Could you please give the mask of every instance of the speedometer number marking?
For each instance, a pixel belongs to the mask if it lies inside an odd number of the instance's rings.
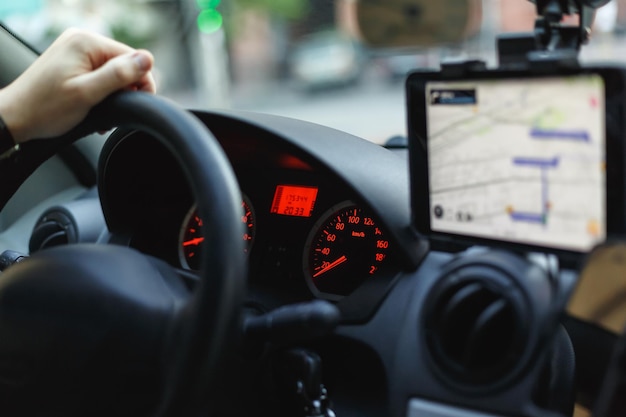
[[[389,241],[385,239],[382,230],[377,226],[373,216],[350,201],[333,207],[324,214],[314,227],[307,241],[304,257],[305,272],[308,285],[314,294],[324,298],[337,299],[350,294],[368,278],[378,273],[388,256]]]
[[[202,230],[203,222],[197,211],[195,204],[189,211],[183,222],[183,225],[180,232],[178,249],[180,262],[183,267],[196,270],[200,269],[201,252],[205,238],[202,234]],[[254,211],[248,199],[245,195],[241,203],[242,211],[241,221],[244,225],[243,240],[246,242],[245,251],[249,251],[254,239],[255,229]]]

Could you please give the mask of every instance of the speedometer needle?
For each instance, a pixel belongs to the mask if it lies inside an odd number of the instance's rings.
[[[327,265],[312,276],[315,278],[325,273],[334,268],[347,261],[347,257],[343,254],[342,256],[333,262]]]
[[[186,241],[183,242],[183,246],[198,245],[204,241],[204,237],[199,237]]]

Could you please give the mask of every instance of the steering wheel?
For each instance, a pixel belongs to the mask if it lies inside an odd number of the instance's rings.
[[[215,391],[226,368],[227,347],[235,342],[240,325],[240,311],[245,289],[246,265],[240,218],[241,194],[233,171],[223,151],[206,127],[190,114],[161,98],[139,92],[122,92],[112,96],[96,107],[82,124],[55,143],[72,141],[88,132],[119,126],[146,130],[168,147],[182,167],[194,193],[200,215],[204,220],[202,229],[205,240],[199,284],[193,292],[186,288],[172,267],[129,248],[111,245],[71,245],[43,251],[8,269],[0,277],[0,414],[44,415],[141,416],[185,416],[208,410],[216,398]]]

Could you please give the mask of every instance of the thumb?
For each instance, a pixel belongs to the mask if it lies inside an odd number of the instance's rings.
[[[99,102],[112,93],[140,82],[152,68],[153,62],[153,56],[147,51],[143,50],[139,50],[129,53],[123,54],[109,60],[105,64],[94,70],[78,76],[74,80],[75,86],[83,91],[83,96],[93,105]]]

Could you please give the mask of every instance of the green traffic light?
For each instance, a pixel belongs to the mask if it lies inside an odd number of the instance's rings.
[[[197,24],[200,31],[208,34],[213,33],[217,31],[222,27],[223,23],[223,18],[221,14],[217,10],[213,9],[205,9],[200,12],[197,19]]]
[[[218,7],[221,1],[222,0],[197,0],[197,4],[201,11],[202,10],[214,9]]]

